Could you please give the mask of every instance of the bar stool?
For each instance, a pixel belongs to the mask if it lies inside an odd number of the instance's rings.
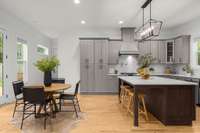
[[[121,86],[120,99],[121,103],[123,107],[127,108],[127,106],[129,95],[129,90],[132,88],[129,86]]]
[[[138,94],[139,108],[139,113],[140,115],[144,115],[146,120],[148,121],[149,120],[148,113],[146,107],[145,101],[144,98],[145,100],[145,95],[143,94]],[[133,114],[133,109],[134,105],[133,107],[134,99],[133,98],[135,94],[134,93],[134,92],[130,90],[128,96],[129,96],[128,101],[127,110],[132,116]]]

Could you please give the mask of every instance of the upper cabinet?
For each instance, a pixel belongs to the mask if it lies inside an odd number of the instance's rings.
[[[80,56],[81,54],[80,58],[80,62],[83,63],[89,64],[90,63],[94,63],[94,40],[80,40]]]
[[[186,35],[185,35],[169,40],[155,40],[139,42],[139,47],[140,55],[151,53],[154,58],[156,59],[154,63],[169,64],[167,63],[174,64],[172,63],[179,64],[186,64],[190,63],[190,36]]]
[[[110,41],[109,44],[109,51],[108,64],[113,65],[114,65],[118,64],[119,54],[120,49],[122,44],[121,45],[121,41]]]
[[[99,39],[101,40],[94,40],[94,45],[95,49],[94,47],[95,62],[96,64],[100,63],[101,64],[107,64],[108,62],[108,44],[109,44],[108,40],[104,39]]]
[[[166,63],[166,44],[165,46],[166,42],[164,41],[158,41],[158,63],[159,63],[163,64]]]
[[[174,47],[175,53],[174,51],[175,57],[175,63],[180,63],[185,64],[190,63],[190,36],[188,36],[184,35],[186,36],[181,36],[175,39],[175,43]]]

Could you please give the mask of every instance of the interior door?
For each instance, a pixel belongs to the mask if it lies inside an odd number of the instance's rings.
[[[7,81],[6,82],[7,75],[5,73],[6,68],[4,67],[6,63],[6,58],[8,58],[4,55],[6,55],[5,52],[5,46],[7,45],[5,45],[7,38],[5,31],[1,30],[0,31],[0,104],[3,104],[7,102],[7,99],[8,95],[6,94],[6,90],[5,85],[6,87]]]

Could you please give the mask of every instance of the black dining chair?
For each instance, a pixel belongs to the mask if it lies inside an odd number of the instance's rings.
[[[13,117],[12,115],[13,118],[15,114],[15,112],[22,112],[22,110],[17,110],[17,107],[23,104],[23,98],[22,89],[24,85],[24,82],[22,81],[14,81],[12,82],[15,98],[15,105],[13,113]]]
[[[42,86],[27,86],[23,87],[23,98],[24,102],[23,113],[21,125],[21,129],[22,129],[24,120],[30,116],[33,115],[35,115],[36,118],[36,106],[38,105],[44,108],[44,129],[46,129],[46,124],[47,116],[50,116],[47,113],[47,105],[50,103],[51,99],[47,99],[45,95],[44,87]],[[32,109],[33,106],[34,108],[34,110],[29,110]]]
[[[76,84],[76,88],[75,89],[74,94],[68,94],[64,93],[60,95],[59,106],[61,112],[72,112],[68,110],[62,110],[61,108],[62,106],[62,102],[66,100],[72,101],[73,106],[74,108],[73,112],[77,113],[76,114],[77,119],[78,117],[78,113],[76,107],[78,107],[80,113],[81,111],[78,98],[77,96],[78,94],[78,90],[80,85],[80,81],[79,80]]]

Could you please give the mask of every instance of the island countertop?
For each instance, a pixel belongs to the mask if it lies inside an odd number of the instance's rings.
[[[146,80],[145,80],[138,76],[118,76],[118,78],[130,84],[135,85],[199,85],[196,83],[192,82],[184,81],[173,79],[166,78],[154,76],[151,76],[150,79]]]

